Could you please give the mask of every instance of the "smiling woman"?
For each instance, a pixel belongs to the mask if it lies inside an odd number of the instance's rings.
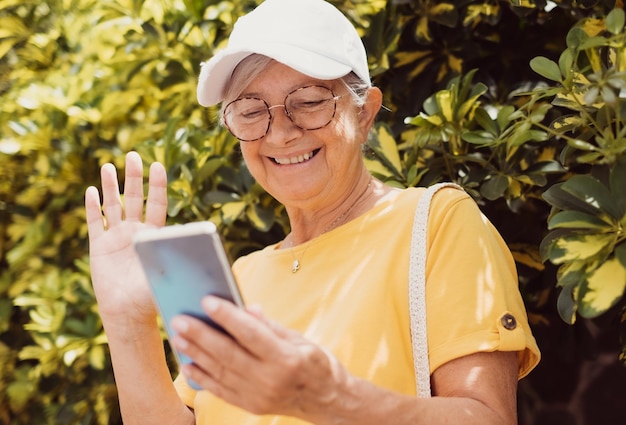
[[[258,183],[285,206],[292,230],[283,240],[237,260],[233,268],[248,307],[246,311],[213,296],[202,300],[206,313],[231,336],[227,336],[188,315],[177,316],[171,324],[177,334],[170,343],[192,360],[172,384],[165,361],[153,304],[130,244],[133,233],[144,227],[164,225],[167,177],[161,164],[152,164],[144,222],[142,162],[135,152],[127,156],[124,206],[121,202],[115,169],[110,164],[102,167],[103,218],[96,188],[89,188],[86,195],[93,283],[110,346],[125,423],[293,425],[300,424],[516,424],[516,381],[530,372],[540,359],[517,286],[515,266],[503,240],[465,192],[444,188],[433,198],[428,225],[425,299],[427,346],[419,345],[428,355],[432,397],[418,397],[425,389],[414,378],[413,347],[425,342],[411,339],[408,282],[413,213],[425,189],[396,189],[370,176],[360,153],[383,101],[380,89],[371,86],[365,50],[355,29],[339,11],[324,0],[268,0],[236,23],[228,46],[203,65],[198,86],[198,101],[205,107],[222,102],[223,122],[240,142],[247,168]],[[189,380],[202,389],[191,388]]]
[[[371,88],[366,92],[367,98],[362,107],[355,106],[341,80],[319,80],[298,72],[277,61],[271,61],[263,73],[247,86],[238,98],[231,102],[225,109],[226,115],[233,103],[238,103],[243,99],[263,99],[262,104],[282,105],[286,101],[285,107],[267,111],[264,119],[262,143],[242,142],[241,148],[246,164],[257,181],[289,210],[292,206],[302,213],[304,235],[298,232],[299,220],[290,219],[292,230],[290,241],[300,243],[318,234],[346,208],[369,182],[369,174],[365,168],[360,155],[362,145],[366,140],[367,134],[380,105],[381,97],[379,89]],[[313,92],[306,95],[317,104],[324,95],[327,101],[321,108],[316,106],[314,115],[300,111],[295,118],[290,110],[292,97],[303,92]],[[228,125],[230,119],[227,114],[225,120]],[[305,128],[300,118],[308,123]],[[245,63],[241,69],[245,71]]]

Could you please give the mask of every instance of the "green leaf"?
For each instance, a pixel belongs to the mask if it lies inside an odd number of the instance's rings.
[[[463,102],[458,108],[455,114],[455,118],[459,120],[467,117],[471,111],[475,109],[479,104],[479,99],[482,95],[488,91],[487,86],[482,83],[478,83],[473,86],[469,97],[464,102],[463,97],[459,97],[458,101],[463,101]],[[462,93],[460,96],[464,95]]]
[[[510,105],[506,105],[499,110],[497,116],[496,121],[498,128],[499,133],[504,130],[513,119],[513,115],[516,111],[514,106]]]
[[[105,366],[105,359],[106,359],[104,347],[101,345],[94,345],[89,351],[89,363],[94,369],[99,370],[103,370]]]
[[[569,109],[577,112],[581,112],[584,110],[584,106],[580,105],[575,98],[567,94],[562,93],[561,91],[557,91],[553,100],[552,101],[552,105]]]
[[[558,272],[558,277],[557,286],[564,287],[571,286],[573,285],[578,286],[584,282],[586,273],[586,267],[587,263],[583,261],[576,261],[572,262],[566,263],[559,267]]]
[[[566,38],[566,43],[568,48],[577,49],[581,45],[583,41],[587,39],[588,37],[587,33],[581,28],[576,26],[568,31]]]
[[[251,187],[255,184],[255,180],[244,161],[239,168],[239,176],[241,180],[242,184],[242,191],[247,192],[249,191]]]
[[[530,113],[528,117],[530,121],[534,124],[537,124],[543,122],[546,115],[549,111],[551,109],[551,105],[546,103],[542,104],[541,104],[537,107]]]
[[[438,108],[439,114],[443,117],[444,121],[449,122],[454,122],[455,120],[454,110],[456,105],[455,102],[456,99],[451,90],[441,90],[435,94],[435,98]]]
[[[593,215],[597,215],[600,210],[596,207],[577,198],[570,193],[565,191],[562,189],[563,183],[559,183],[552,186],[541,195],[550,205],[562,210],[574,210],[587,213]]]
[[[622,299],[626,285],[626,269],[617,259],[613,258],[605,262],[590,275],[587,280],[587,285],[582,288],[584,294],[579,302],[578,310],[583,317],[590,318],[594,318],[605,312]]]
[[[593,152],[594,151],[598,151],[598,148],[594,145],[588,142],[578,139],[569,139],[568,141],[567,139],[567,144],[572,147],[580,150]]]
[[[622,32],[625,24],[625,15],[624,10],[619,8],[615,8],[607,15],[605,23],[607,29],[611,34],[617,35]]]
[[[596,216],[577,211],[562,211],[552,216],[548,223],[548,229],[565,228],[571,228],[603,230],[602,229],[609,231],[612,229],[612,225],[602,220]]]
[[[572,50],[568,48],[562,52],[559,58],[559,65],[560,73],[567,79],[571,75],[574,62],[574,54]]]
[[[589,175],[575,175],[563,183],[562,189],[588,204],[598,208],[612,217],[617,220],[621,220],[622,214],[618,205],[615,201],[608,188],[597,179]]]
[[[480,192],[486,199],[493,200],[497,199],[503,196],[504,192],[508,189],[508,179],[506,176],[498,175],[494,175],[488,180],[483,184],[481,185]]]
[[[241,201],[240,196],[236,193],[223,191],[219,191],[210,191],[205,194],[202,200],[206,203],[213,204],[224,204]]]
[[[402,165],[396,141],[391,132],[390,128],[385,124],[380,123],[376,127],[376,131],[370,132],[367,143],[368,147],[371,148],[376,155],[376,159],[396,177],[402,177]]]
[[[382,153],[392,167],[395,173],[400,174],[402,169],[402,166],[397,147],[396,141],[389,127],[385,125],[381,125],[377,127],[377,138],[380,148],[379,152]]]
[[[614,235],[610,234],[595,234],[573,233],[568,236],[557,239],[549,252],[549,258],[552,263],[556,265],[572,261],[589,260],[598,255],[600,255],[610,247],[614,239]]]
[[[457,9],[454,4],[450,3],[440,2],[442,3],[433,2],[434,6],[429,9],[429,17],[432,21],[448,27],[453,28],[456,24],[458,20],[458,13]]]
[[[26,404],[29,400],[36,392],[36,387],[34,382],[26,380],[20,380],[10,383],[7,387],[6,392],[8,396],[11,407],[14,411],[20,411]]]
[[[530,68],[538,74],[547,79],[558,82],[561,81],[561,72],[559,66],[553,61],[547,58],[542,56],[534,57],[530,62]]]
[[[528,132],[529,136],[529,140],[537,142],[540,142],[547,141],[549,137],[547,133],[545,131],[541,130],[531,130]]]
[[[592,50],[597,48],[602,47],[609,45],[609,40],[603,37],[598,36],[590,37],[583,41],[579,47],[580,50],[591,50],[590,53],[597,54],[597,52],[593,52]],[[599,71],[596,68],[595,71]]]
[[[549,260],[550,253],[555,245],[557,240],[572,233],[572,231],[567,229],[557,229],[550,232],[544,237],[540,243],[539,249],[541,258],[543,262]]]
[[[562,134],[573,130],[585,124],[585,122],[581,116],[576,114],[572,114],[570,115],[564,115],[559,117],[553,121],[550,125],[551,128],[558,132]]]
[[[267,232],[271,228],[274,223],[275,219],[274,211],[272,209],[264,208],[260,204],[255,204],[247,208],[247,217],[255,228],[263,232]]]
[[[622,242],[616,246],[615,251],[614,249],[615,257],[621,262],[622,266],[626,268],[626,241]]]
[[[204,181],[208,179],[216,173],[226,163],[225,158],[221,157],[216,157],[208,160],[198,169],[195,175],[195,179],[199,181]]]
[[[422,106],[424,111],[427,115],[437,115],[440,111],[439,105],[438,105],[437,101],[436,94],[434,94],[430,96],[424,101]]]
[[[15,44],[19,43],[22,40],[15,38],[9,38],[7,39],[0,39],[0,59],[1,59],[13,48]]]
[[[591,152],[593,153],[589,153],[581,155],[577,157],[577,161],[582,164],[590,164],[592,165],[598,163],[602,161],[604,157],[604,155],[600,153],[595,153]]]
[[[240,217],[244,212],[247,206],[245,202],[242,201],[238,202],[231,202],[223,205],[220,211],[221,218],[224,224],[228,225],[232,223]]]
[[[568,286],[563,288],[559,294],[557,301],[557,309],[560,316],[562,320],[566,323],[570,324],[574,324],[576,319],[576,313],[577,305],[576,305],[573,293],[575,286]]]
[[[547,184],[547,180],[546,176],[542,173],[529,173],[525,174],[520,174],[512,178],[524,184],[543,187]]]
[[[566,171],[561,164],[557,161],[553,160],[545,161],[538,162],[530,166],[526,171],[528,174],[535,173],[546,174],[563,173]]]
[[[511,0],[511,4],[514,6],[524,8],[533,9],[537,6],[533,0]]]
[[[489,145],[494,143],[495,139],[493,135],[489,132],[485,131],[472,131],[468,132],[464,132],[461,137],[465,141],[472,144],[481,145]]]
[[[618,209],[618,214],[623,218],[626,213],[626,156],[622,156],[614,165],[610,173],[610,191],[614,198],[614,200]]]

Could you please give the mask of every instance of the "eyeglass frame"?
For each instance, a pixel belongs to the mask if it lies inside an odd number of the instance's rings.
[[[331,88],[317,84],[309,84],[295,89],[288,93],[285,97],[282,104],[269,105],[268,102],[261,98],[253,96],[244,96],[233,100],[223,107],[222,122],[233,136],[242,142],[253,142],[263,139],[268,133],[274,118],[274,116],[271,112],[272,109],[282,106],[285,112],[285,114],[294,125],[301,130],[308,131],[318,130],[327,126],[332,122],[336,114],[337,104],[337,100],[341,99],[345,95],[336,95]],[[312,128],[306,128],[302,127],[293,121],[292,114],[294,113],[287,109],[286,101],[289,96],[299,91],[311,87],[318,87],[326,89],[332,94],[332,97],[326,100],[333,100],[333,112],[327,123],[318,127]],[[259,100],[264,103],[267,109],[269,117],[265,133],[260,137],[253,139],[242,139],[235,135],[225,118],[226,111],[230,105],[238,101],[247,99],[252,100]]]

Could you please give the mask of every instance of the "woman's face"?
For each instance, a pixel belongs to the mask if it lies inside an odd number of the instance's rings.
[[[330,81],[316,80],[279,63],[273,63],[244,90],[240,97],[252,96],[263,99],[270,106],[283,104],[286,95],[301,87],[314,84],[330,88],[338,97],[334,119],[325,127],[315,130],[304,130],[296,126],[286,115],[283,107],[271,108],[272,118],[269,130],[263,138],[250,142],[241,142],[242,154],[250,171],[258,183],[273,196],[288,207],[317,208],[345,196],[364,169],[361,153],[361,146],[366,140],[367,134],[381,103],[367,102],[363,108],[356,107],[344,85],[338,80]]]

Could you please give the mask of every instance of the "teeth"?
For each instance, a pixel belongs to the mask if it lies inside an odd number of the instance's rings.
[[[313,156],[313,152],[309,152],[302,155],[296,156],[298,157],[284,158],[274,158],[274,161],[279,164],[283,165],[296,164],[304,162],[312,158]]]

